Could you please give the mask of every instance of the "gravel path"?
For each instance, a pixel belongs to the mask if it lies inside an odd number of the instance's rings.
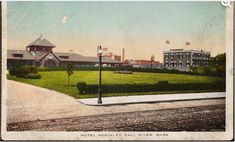
[[[103,115],[108,114],[123,113],[140,111],[159,110],[178,108],[192,107],[203,106],[218,105],[225,104],[225,99],[200,100],[185,101],[167,102],[158,103],[136,104],[123,105],[111,106],[89,106],[81,104],[75,99],[71,97],[61,93],[55,91],[42,88],[22,83],[13,81],[7,80],[7,98],[6,102],[7,110],[7,124],[13,123],[44,120],[64,118],[86,116]]]
[[[76,117],[60,119],[53,119],[41,121],[37,121],[18,123],[14,123],[8,124],[7,131],[23,131],[27,130],[34,131],[225,131],[225,105],[213,105],[211,106],[205,106],[185,108],[181,108],[160,110],[156,110],[135,112],[131,112],[111,114],[103,115]]]

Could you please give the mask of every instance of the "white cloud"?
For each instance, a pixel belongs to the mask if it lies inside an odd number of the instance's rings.
[[[68,16],[64,16],[61,21],[61,23],[66,23],[68,20]]]

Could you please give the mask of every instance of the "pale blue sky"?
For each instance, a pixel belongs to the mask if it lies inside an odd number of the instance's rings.
[[[20,49],[24,50],[26,45],[37,38],[41,33],[45,35],[47,39],[56,45],[55,51],[60,51],[67,52],[72,49],[75,52],[83,55],[96,56],[96,45],[102,45],[117,54],[121,54],[122,47],[126,49],[126,58],[143,59],[150,59],[151,54],[155,55],[155,59],[162,61],[162,52],[165,47],[165,40],[172,41],[167,49],[172,48],[184,48],[185,41],[190,41],[191,45],[190,49],[202,49],[211,50],[213,55],[220,53],[225,51],[225,22],[226,18],[225,7],[221,6],[220,2],[100,2],[95,2],[8,2],[8,48],[13,49]]]

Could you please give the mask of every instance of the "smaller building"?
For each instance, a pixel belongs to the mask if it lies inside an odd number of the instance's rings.
[[[114,60],[116,61],[120,61],[121,63],[121,56],[117,55],[114,55]]]
[[[172,49],[169,51],[164,51],[163,54],[163,61],[164,67],[170,69],[174,69],[188,71],[190,70],[190,67],[197,67],[201,65],[203,65],[208,66],[210,58],[210,52],[208,52],[201,50],[192,50],[176,49]]]
[[[121,61],[121,56],[119,55],[113,54],[113,52],[104,52],[103,57],[115,60],[116,61],[122,62]],[[107,48],[104,50],[107,51]],[[98,53],[97,54],[98,56]]]
[[[124,63],[128,65],[130,65],[135,68],[162,68],[162,64],[158,61],[148,60],[140,60],[126,59]]]

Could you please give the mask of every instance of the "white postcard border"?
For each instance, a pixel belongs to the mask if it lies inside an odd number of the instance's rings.
[[[1,135],[3,140],[231,140],[233,137],[233,7],[227,8],[226,19],[226,80],[226,131],[224,132],[91,132],[40,132],[32,131],[14,132],[6,131],[6,115],[7,117],[6,106],[7,83],[6,80],[6,62],[7,40],[7,20],[3,20],[7,18],[7,2],[2,0],[2,19],[3,17],[2,24],[2,79],[2,115],[1,119],[2,121],[1,130]],[[152,134],[154,136],[144,136],[148,134],[148,135]]]

